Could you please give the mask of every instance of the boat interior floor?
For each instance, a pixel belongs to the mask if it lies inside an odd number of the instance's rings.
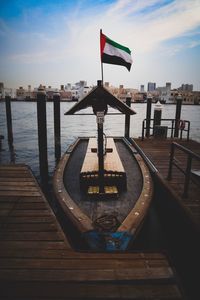
[[[80,140],[76,147],[75,151],[72,151],[68,162],[64,172],[64,177],[63,179],[65,187],[68,193],[73,200],[88,217],[95,223],[100,218],[104,218],[104,216],[112,216],[116,220],[116,224],[122,223],[131,210],[134,206],[137,200],[141,193],[143,186],[143,179],[141,170],[139,165],[134,155],[123,141],[122,139],[116,139],[115,144],[126,174],[127,185],[127,189],[118,194],[118,196],[114,197],[105,196],[100,198],[95,199],[95,198],[88,196],[81,192],[80,183],[80,174],[87,149],[88,145],[88,139],[80,139]]]

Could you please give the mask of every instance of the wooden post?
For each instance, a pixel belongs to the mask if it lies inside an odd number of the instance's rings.
[[[182,98],[180,94],[177,96],[176,103],[176,107],[175,122],[175,126],[174,137],[178,137],[179,135],[179,124],[181,113],[182,102]]]
[[[153,98],[149,97],[147,99],[147,104],[146,119],[146,137],[149,138],[150,134],[150,129],[151,115],[152,99]]]
[[[99,191],[100,193],[104,193],[104,161],[103,144],[103,124],[99,124],[98,122],[98,155],[99,173]]]
[[[11,106],[11,97],[9,96],[5,96],[6,111],[7,125],[7,131],[9,147],[12,148],[13,148],[13,136],[12,123]]]
[[[60,95],[59,93],[55,93],[53,96],[54,110],[54,133],[55,151],[55,155],[57,164],[61,156],[61,143],[60,126]]]
[[[162,110],[162,106],[160,102],[158,101],[155,106],[154,110],[154,114],[153,127],[153,134],[155,130],[155,126],[162,124],[161,123]]]
[[[128,138],[130,137],[130,115],[126,114],[125,117],[125,137]],[[130,107],[131,107],[131,98],[132,97],[128,96],[126,98],[126,105]]]
[[[2,135],[0,135],[0,151],[2,151],[2,141],[4,138],[4,136]]]
[[[45,190],[47,188],[48,180],[48,169],[47,148],[47,138],[46,117],[46,93],[41,85],[38,89],[37,98],[37,111],[38,131],[38,136],[39,154],[39,158],[40,172],[41,182]]]
[[[94,114],[96,114],[97,119],[97,127],[98,135],[97,139],[98,147],[98,157],[99,177],[99,191],[100,193],[104,193],[105,192],[104,185],[104,158],[103,139],[103,126],[105,113],[107,112],[107,105],[104,100],[105,99],[97,98],[95,99],[93,99],[93,106],[92,104]],[[100,80],[97,81],[97,86],[100,87],[102,86],[102,81]]]

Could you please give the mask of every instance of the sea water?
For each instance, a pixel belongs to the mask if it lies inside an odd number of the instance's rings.
[[[14,146],[14,159],[15,163],[24,163],[30,166],[36,177],[39,177],[39,161],[38,142],[37,119],[37,106],[36,102],[19,102],[11,102],[12,119]],[[70,102],[61,102],[61,153],[64,153],[69,145],[74,142],[77,137],[96,136],[97,131],[96,118],[94,115],[79,115],[65,116],[64,113],[76,103]],[[190,138],[199,142],[200,142],[200,106],[194,105],[182,105],[181,119],[191,121]],[[47,122],[48,156],[49,174],[52,175],[55,168],[54,145],[53,102],[47,102]],[[11,159],[13,159],[9,150],[7,139],[6,117],[5,102],[0,102],[0,135],[4,136],[2,143],[2,149],[0,153],[0,164],[10,163]],[[130,126],[130,136],[136,138],[142,136],[142,122],[146,116],[146,104],[132,103],[132,108],[137,113],[131,117]],[[124,136],[124,127],[125,115],[113,115],[109,115],[105,116],[104,131],[106,135],[117,136]],[[162,118],[169,119],[175,118],[176,105],[163,105],[162,114]],[[80,112],[85,113],[92,113],[92,110],[89,108]],[[117,111],[109,108],[108,112],[115,112]],[[152,106],[152,117],[153,119],[154,104]],[[171,126],[170,122],[167,126]]]

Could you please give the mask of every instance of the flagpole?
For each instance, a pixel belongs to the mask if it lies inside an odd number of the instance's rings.
[[[101,68],[102,82],[102,87],[103,85],[103,78],[104,80],[103,75],[103,66],[101,54],[101,39],[102,29],[100,29],[100,56],[101,64]]]
[[[103,64],[101,60],[101,67],[102,79],[102,87],[103,85]]]

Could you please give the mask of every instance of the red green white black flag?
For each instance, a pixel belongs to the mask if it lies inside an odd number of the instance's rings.
[[[132,62],[131,53],[130,49],[122,45],[117,43],[109,38],[100,31],[100,44],[101,58],[101,62],[103,63],[119,65],[125,66],[130,72],[130,70]]]

